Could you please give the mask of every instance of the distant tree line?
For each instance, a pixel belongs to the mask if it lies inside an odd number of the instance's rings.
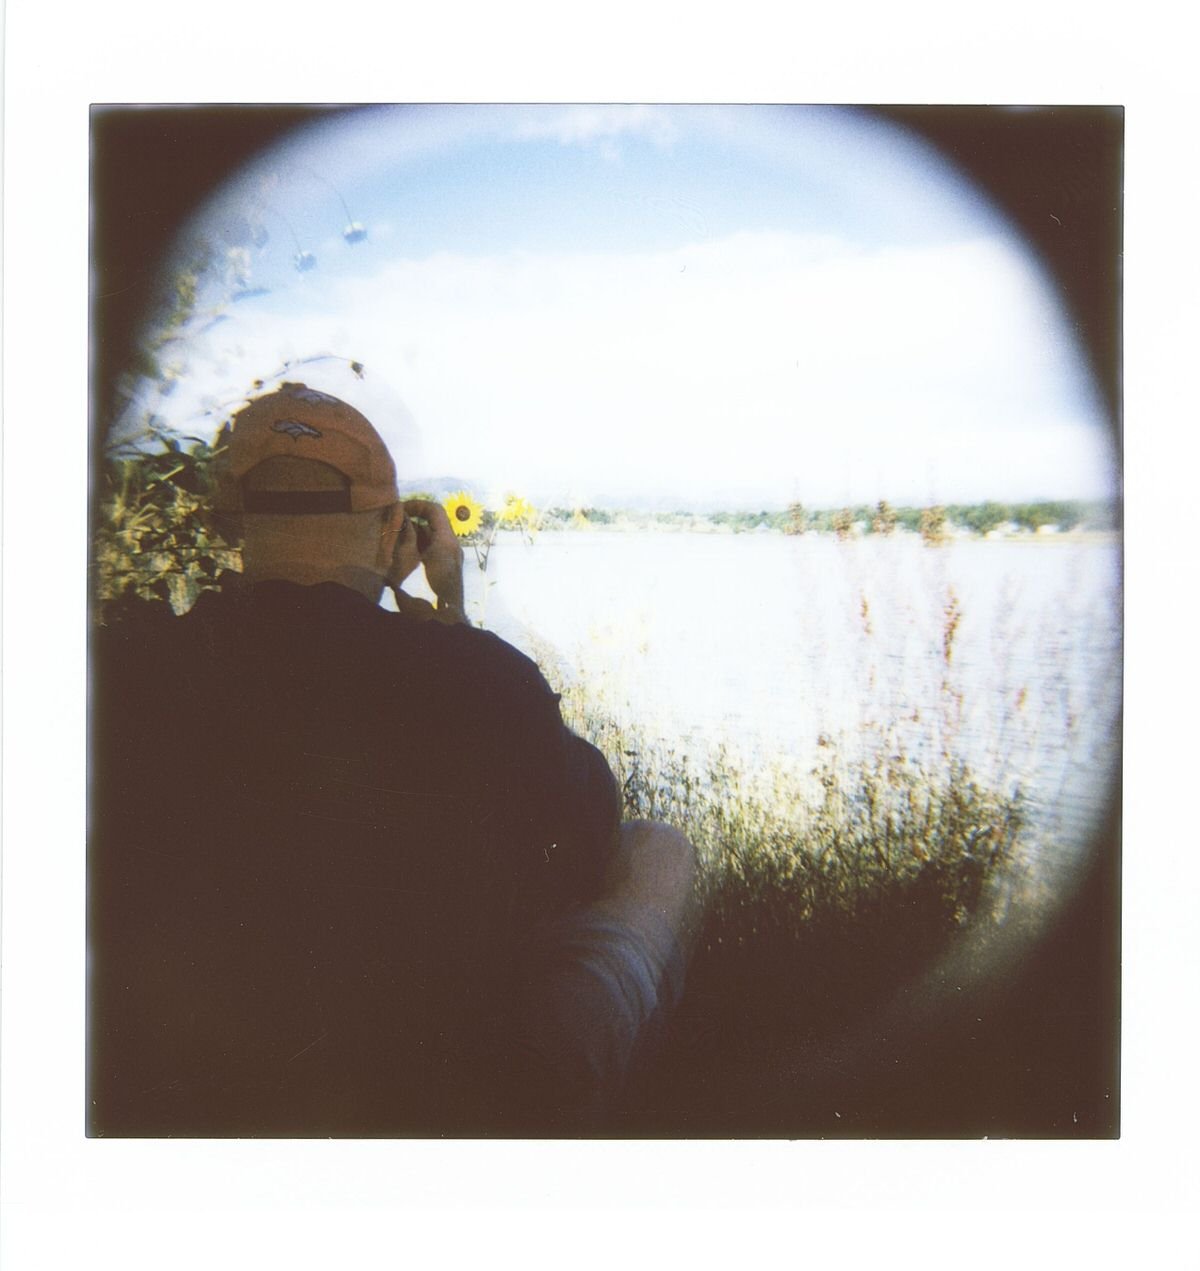
[[[1110,530],[1118,527],[1116,506],[1106,501],[1076,501],[1062,500],[1003,503],[995,501],[934,506],[893,506],[883,499],[873,505],[864,504],[811,510],[796,502],[783,509],[648,512],[594,507],[551,507],[541,513],[541,526],[546,529],[606,527],[653,528],[714,528],[737,533],[770,530],[791,534],[830,533],[844,539],[855,534],[891,534],[899,530],[921,535],[927,541],[939,541],[950,533],[967,531],[981,536],[1005,526],[1034,533],[1043,526],[1054,526],[1061,530]]]

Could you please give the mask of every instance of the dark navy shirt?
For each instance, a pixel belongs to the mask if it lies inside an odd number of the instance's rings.
[[[94,635],[89,874],[91,1132],[99,1134],[328,1134],[505,1132],[493,1080],[506,1064],[504,1025],[524,938],[541,922],[598,896],[619,815],[617,785],[600,753],[564,728],[555,696],[532,661],[490,633],[390,613],[342,586],[268,583],[205,594],[181,619],[159,604],[139,606]]]

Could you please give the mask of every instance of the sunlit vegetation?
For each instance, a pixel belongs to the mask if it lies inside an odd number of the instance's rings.
[[[119,449],[106,456],[100,474],[99,517],[94,556],[94,594],[102,613],[129,600],[163,601],[179,614],[189,609],[202,591],[219,586],[222,573],[241,570],[241,551],[222,537],[209,510],[215,449],[203,440],[160,433],[155,450]]]
[[[944,508],[937,506],[922,510],[919,526],[919,532],[923,541],[927,544],[936,546],[944,542],[947,536],[947,520]]]

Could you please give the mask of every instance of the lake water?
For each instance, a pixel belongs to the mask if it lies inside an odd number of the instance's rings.
[[[891,726],[912,754],[950,742],[984,777],[1001,786],[1021,785],[1066,852],[1086,839],[1108,792],[1118,759],[1122,617],[1119,546],[1110,540],[1041,537],[1018,540],[960,540],[932,549],[910,534],[845,541],[813,535],[622,532],[542,532],[531,545],[511,533],[498,537],[484,577],[467,550],[468,605],[489,627],[543,662],[553,658],[563,674],[581,676],[615,712],[686,749],[721,741],[751,756],[811,761],[823,736],[852,751]],[[947,662],[946,631],[954,628]]]

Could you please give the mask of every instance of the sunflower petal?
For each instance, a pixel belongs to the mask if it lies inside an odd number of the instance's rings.
[[[455,534],[459,537],[467,537],[480,527],[483,515],[483,506],[466,491],[460,491],[443,499],[443,505]]]

